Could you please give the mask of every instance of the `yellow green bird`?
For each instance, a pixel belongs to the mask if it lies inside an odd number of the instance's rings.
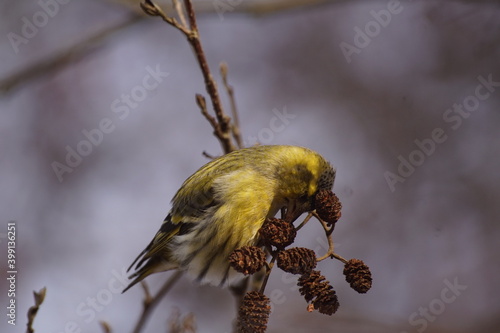
[[[316,192],[321,189],[332,189],[335,177],[335,169],[319,154],[309,149],[295,146],[271,145],[273,146],[257,146],[238,150],[215,159],[203,166],[185,181],[172,200],[172,208],[154,238],[132,263],[129,270],[136,264],[134,273],[129,277],[133,280],[125,291],[152,273],[176,269],[184,270],[201,283],[223,286],[232,284],[242,278],[242,274],[235,271],[230,267],[228,258],[234,249],[257,244],[258,240],[258,232],[266,218],[275,216],[278,211],[285,208],[287,220],[293,221],[303,213],[312,210],[312,200]]]

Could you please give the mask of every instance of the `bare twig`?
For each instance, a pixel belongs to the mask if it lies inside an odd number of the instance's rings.
[[[206,108],[202,108],[202,112],[209,121],[214,129],[214,134],[218,139],[223,149],[224,153],[228,153],[236,149],[231,139],[231,118],[224,113],[220,99],[218,89],[211,73],[200,41],[196,18],[193,6],[190,0],[185,0],[184,5],[187,15],[189,26],[188,28],[183,11],[179,4],[174,4],[181,21],[181,24],[174,18],[167,16],[161,8],[150,0],[146,0],[141,3],[141,8],[149,15],[161,17],[164,21],[178,29],[185,35],[193,49],[194,53],[203,75],[207,93],[210,97],[215,115],[216,122],[207,116],[208,112]],[[197,100],[199,106],[200,104],[200,98],[197,94]]]
[[[203,156],[209,159],[211,159],[211,160],[216,158],[216,156],[214,156],[205,151],[203,151],[202,154]]]
[[[224,112],[220,100],[218,89],[209,68],[200,39],[194,10],[190,0],[185,0],[184,2],[188,16],[191,32],[187,37],[194,50],[195,55],[200,66],[204,79],[207,92],[209,94],[214,112],[216,116],[220,129],[220,134],[218,138],[225,153],[228,153],[236,149],[235,148],[231,140],[231,128],[230,124],[231,120]]]
[[[216,119],[208,113],[206,102],[205,98],[200,94],[196,94],[196,99],[197,105],[198,105],[203,116],[204,116],[214,129],[214,134],[217,135],[217,133],[221,131],[220,127]]]
[[[276,252],[271,252],[272,257],[269,263],[266,262],[266,271],[259,291],[260,293],[264,293],[270,275],[273,268],[279,251],[274,251]]]
[[[112,333],[112,331],[111,327],[108,322],[103,321],[99,321],[99,323],[101,327],[102,328],[104,333]]]
[[[142,287],[144,292],[144,296],[143,305],[146,306],[150,304],[152,302],[153,298],[150,292],[148,284],[144,281],[141,281],[141,287]]]
[[[182,276],[183,272],[177,269],[169,278],[154,297],[151,297],[149,290],[145,284],[142,284],[145,291],[145,299],[143,305],[143,310],[139,319],[135,326],[133,333],[139,333],[143,328],[147,320],[153,311],[162,299],[170,290],[180,277]]]
[[[200,94],[196,94],[196,101],[200,109],[202,114],[207,120],[211,125],[214,130],[213,134],[222,143],[223,139],[226,135],[226,134],[222,129],[219,122],[218,123],[217,119],[209,114],[208,111],[205,98]],[[233,150],[235,150],[234,149],[227,151],[225,148],[223,152],[227,153]],[[206,153],[204,152],[205,157],[206,156],[211,156]]]
[[[276,260],[279,253],[279,249],[278,251],[273,251],[271,247],[267,246],[266,247],[267,252],[271,255],[271,259],[268,264],[266,261],[266,266],[265,275],[262,281],[259,291],[260,293],[264,293],[269,277],[274,266]],[[285,218],[287,211],[286,209],[282,208],[280,212],[281,216],[281,218],[286,220]]]
[[[295,228],[296,230],[297,231],[298,231],[308,223],[311,218],[312,218],[313,214],[314,213],[310,212],[309,213],[303,221]]]
[[[118,31],[129,27],[143,20],[145,18],[134,14],[130,19],[107,28],[71,46],[48,59],[41,60],[23,69],[0,81],[0,93],[5,94],[14,90],[19,86],[27,83],[42,76],[61,69],[81,59],[95,51],[95,44],[100,43],[110,35]],[[283,0],[270,2],[265,0],[241,4],[233,7],[227,13],[228,15],[243,14],[259,15],[274,14],[285,11],[302,7],[308,7],[332,3],[332,0]],[[197,12],[208,14],[220,14],[211,2],[201,1],[195,3],[194,7]],[[337,0],[336,3],[341,3],[349,0]]]
[[[243,143],[241,135],[240,125],[235,98],[234,95],[234,91],[233,86],[229,85],[227,76],[228,72],[228,65],[224,62],[220,64],[220,71],[222,79],[230,101],[231,110],[233,121],[231,128],[232,135],[239,149],[243,148]]]
[[[179,0],[172,0],[173,6],[178,16],[181,23],[184,27],[188,28],[188,26],[184,11],[184,9],[181,3]]]
[[[39,309],[39,306],[43,303],[46,293],[46,287],[44,287],[38,292],[34,291],[33,294],[34,294],[35,304],[28,309],[27,318],[28,316],[27,328],[26,332],[29,333],[34,333],[34,330],[32,326],[35,318]]]
[[[200,0],[194,0],[193,5],[195,10],[198,15],[218,15],[220,19],[224,19],[225,15],[234,16],[238,15],[255,16],[275,15],[289,11],[312,8],[322,5],[337,5],[348,2],[353,2],[353,0],[275,0],[271,1],[267,0],[241,1],[232,0],[230,1],[220,1],[218,7],[216,2]],[[113,0],[132,9],[136,10],[136,2],[132,1]],[[175,6],[172,4],[162,4],[166,12],[175,11]],[[483,2],[488,1],[496,1],[494,0],[483,0]],[[478,0],[473,1],[480,2]]]
[[[312,212],[312,214],[315,218],[319,220],[322,225],[325,232],[325,234],[327,238],[329,247],[327,252],[322,256],[318,258],[317,259],[318,262],[324,260],[328,258],[334,258],[344,263],[344,264],[348,261],[342,257],[334,252],[334,243],[332,237],[332,233],[334,229],[334,225],[328,226],[328,224],[320,218],[316,212]]]
[[[165,13],[158,5],[154,3],[150,0],[145,0],[139,4],[145,13],[151,16],[157,16],[161,17],[164,21],[173,26],[185,34],[189,34],[190,32],[187,26],[182,25],[182,23],[180,23],[174,18],[170,17],[167,15]]]

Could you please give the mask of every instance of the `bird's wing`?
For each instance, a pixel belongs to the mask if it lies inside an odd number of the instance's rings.
[[[164,220],[159,230],[153,239],[131,264],[127,271],[131,270],[133,266],[136,272],[130,276],[136,278],[127,289],[147,276],[155,272],[177,268],[179,265],[171,260],[169,251],[169,244],[174,236],[187,234],[198,223],[205,218],[208,211],[218,203],[214,196],[214,191],[212,187],[213,181],[206,181],[206,179],[212,179],[207,172],[202,169],[199,171],[204,171],[199,177],[192,176],[185,182],[172,201],[173,206],[170,212]]]

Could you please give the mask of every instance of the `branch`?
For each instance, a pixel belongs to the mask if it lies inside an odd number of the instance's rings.
[[[236,15],[257,16],[273,15],[291,11],[324,5],[338,5],[350,2],[354,2],[354,0],[262,0],[246,1],[224,0],[219,2],[213,1],[196,0],[192,2],[196,13],[199,15],[212,15],[217,14],[222,20],[225,14],[232,16]],[[116,2],[133,10],[137,10],[137,2],[130,1],[126,2],[122,0],[113,0]],[[175,4],[161,4],[166,12],[171,12],[176,11]],[[374,2],[383,3],[382,0],[375,1],[373,0],[357,0],[360,2]],[[493,2],[499,0],[484,0],[481,2]],[[472,1],[470,0],[455,0],[458,1]],[[473,0],[478,2],[478,0]]]
[[[130,19],[103,30],[69,47],[50,58],[41,60],[20,70],[4,79],[0,80],[0,94],[6,94],[13,91],[21,85],[25,84],[42,76],[61,69],[81,59],[95,51],[95,46],[114,33],[129,27],[143,20],[143,16],[132,14],[133,15]],[[233,7],[228,11],[228,15],[241,14],[262,15],[269,14],[273,14],[293,9],[331,3],[332,0],[283,0],[276,2],[258,1],[247,4],[242,3]],[[222,15],[212,2],[201,1],[195,3],[194,6],[197,12],[208,14],[217,14]],[[336,3],[345,2],[349,0],[337,0]],[[176,10],[172,5],[168,10]]]
[[[305,219],[296,227],[296,231],[298,231],[308,223],[311,218],[312,218],[313,214],[312,212],[309,212]]]
[[[99,323],[104,333],[112,333],[112,330],[110,324],[104,321],[99,321]]]
[[[194,10],[190,0],[185,0],[184,4],[188,19],[186,23],[183,9],[177,1],[174,1],[174,6],[181,23],[178,22],[175,18],[167,16],[161,8],[150,0],[145,0],[140,4],[145,13],[152,16],[159,16],[166,22],[176,28],[183,33],[192,47],[196,58],[202,72],[207,93],[210,97],[215,115],[215,119],[208,115],[204,99],[198,95],[196,97],[197,102],[200,107],[202,112],[214,129],[214,133],[221,145],[224,153],[228,153],[236,149],[231,139],[231,118],[224,113],[220,99],[218,89],[209,68],[201,43]]]
[[[200,66],[204,79],[207,93],[208,93],[211,99],[212,105],[214,111],[220,128],[220,136],[218,137],[225,153],[228,153],[236,149],[232,143],[230,134],[231,132],[231,128],[230,124],[231,120],[224,112],[220,100],[218,89],[209,68],[201,43],[194,10],[190,0],[185,0],[184,2],[188,15],[191,32],[190,34],[185,34],[188,40],[194,49],[195,55]]]
[[[203,116],[204,116],[214,129],[214,133],[217,137],[217,133],[220,132],[220,127],[216,119],[208,113],[208,111],[205,98],[200,94],[196,94],[196,100],[197,104],[199,107]]]
[[[4,94],[9,92],[20,85],[26,83],[39,77],[61,69],[81,59],[95,51],[99,45],[108,37],[118,31],[131,26],[142,20],[142,17],[135,14],[124,21],[96,33],[88,37],[82,41],[62,51],[49,59],[42,60],[32,65],[28,65],[23,69],[0,81],[0,93]]]
[[[315,218],[319,220],[322,225],[325,232],[326,237],[327,237],[329,248],[327,252],[321,257],[317,258],[317,262],[322,261],[328,258],[335,258],[340,261],[344,263],[344,265],[348,261],[342,257],[334,252],[334,243],[332,237],[332,233],[334,229],[334,224],[330,226],[318,216],[318,214],[314,211],[310,213],[315,217]]]
[[[142,282],[141,285],[143,286],[145,294],[145,298],[143,304],[143,310],[139,319],[134,328],[133,333],[140,333],[144,327],[145,323],[156,307],[162,299],[170,290],[180,277],[182,276],[183,272],[177,269],[169,278],[154,297],[152,298],[146,283]]]
[[[272,257],[269,263],[266,262],[266,270],[265,275],[260,288],[259,292],[263,294],[267,285],[267,283],[273,267],[275,266],[275,262],[277,258],[277,253],[278,255],[279,251],[268,251],[270,252]]]
[[[30,307],[27,314],[28,320],[26,333],[34,333],[34,330],[32,326],[35,318],[39,309],[39,306],[43,303],[46,293],[46,287],[43,287],[38,293],[35,291],[33,292],[35,301],[35,305]]]
[[[233,86],[229,85],[227,77],[228,69],[228,65],[224,62],[220,64],[220,71],[223,82],[230,101],[232,115],[233,119],[233,123],[231,127],[231,131],[234,139],[239,149],[244,148],[243,144],[240,127],[239,118],[237,110]]]

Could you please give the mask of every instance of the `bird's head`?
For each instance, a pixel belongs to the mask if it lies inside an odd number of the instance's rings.
[[[336,173],[335,168],[318,153],[303,148],[292,152],[286,155],[280,165],[278,171],[280,182],[280,187],[278,191],[284,202],[284,206],[286,209],[285,219],[292,222],[296,219],[303,213],[313,209],[313,200],[315,195],[319,190],[326,189],[331,190],[334,182]]]

